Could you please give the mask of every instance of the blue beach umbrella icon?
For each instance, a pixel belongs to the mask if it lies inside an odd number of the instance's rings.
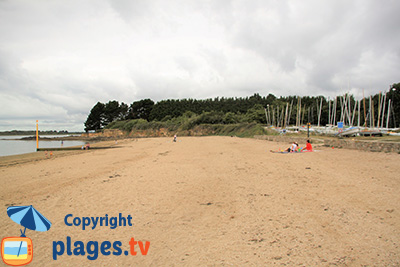
[[[15,222],[25,227],[24,231],[20,230],[21,232],[21,237],[26,237],[25,234],[26,228],[31,230],[44,232],[49,230],[51,226],[51,222],[47,219],[34,208],[31,204],[30,206],[13,206],[7,208],[7,213],[10,218]],[[19,255],[22,244],[21,242],[18,254]]]

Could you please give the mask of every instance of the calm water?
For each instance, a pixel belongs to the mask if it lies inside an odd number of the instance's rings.
[[[36,152],[36,140],[10,140],[13,139],[20,139],[27,136],[0,136],[0,156],[5,156],[22,154],[27,153]],[[63,146],[61,146],[61,141],[59,140],[50,141],[46,140],[47,141],[39,141],[39,148],[55,148],[64,147],[77,146],[81,146],[86,143],[84,141],[80,141],[64,140],[63,142]],[[43,137],[55,137],[53,136],[40,136]],[[56,137],[62,137],[61,135]]]

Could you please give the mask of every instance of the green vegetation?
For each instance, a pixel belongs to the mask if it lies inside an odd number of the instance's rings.
[[[284,127],[297,121],[300,126],[309,122],[315,125],[326,125],[335,112],[336,121],[339,121],[339,116],[344,114],[343,110],[345,106],[352,110],[353,118],[360,116],[360,122],[368,121],[364,118],[369,114],[378,121],[378,113],[379,107],[386,106],[386,111],[389,104],[389,98],[391,101],[389,128],[400,127],[400,83],[392,85],[385,98],[380,94],[364,98],[361,102],[356,101],[352,95],[345,98],[339,96],[334,99],[327,99],[322,96],[311,97],[307,96],[301,97],[297,96],[277,97],[271,94],[264,96],[257,94],[243,98],[219,98],[199,100],[193,99],[173,99],[163,100],[156,103],[150,99],[145,99],[134,102],[130,105],[113,100],[105,104],[97,102],[90,112],[85,123],[85,131],[98,131],[104,129],[119,129],[129,133],[133,131],[154,131],[165,129],[170,132],[185,132],[190,135],[194,130],[217,135],[249,135],[263,133],[264,129],[261,125],[271,124],[280,127]],[[354,108],[357,102],[359,103],[360,110]],[[267,122],[266,110],[268,110],[269,121]],[[333,102],[337,103],[335,111]],[[372,112],[368,109],[372,106]]]
[[[188,99],[178,100],[165,100],[155,103],[149,99],[140,100],[132,103],[129,107],[122,102],[121,104],[114,100],[105,104],[98,102],[91,110],[85,123],[85,131],[96,130],[101,130],[111,123],[116,121],[133,120],[141,119],[150,122],[179,122],[179,117],[190,117],[196,115],[202,115],[198,119],[204,121],[201,123],[207,123],[214,124],[219,123],[226,124],[239,123],[245,121],[255,121],[259,123],[265,123],[264,105],[275,100],[275,96],[271,95],[264,97],[257,94],[246,98],[220,98],[201,100]],[[176,119],[177,121],[171,120]]]
[[[176,118],[166,119],[162,121],[147,121],[143,119],[128,120],[122,121],[115,121],[106,126],[107,129],[118,129],[128,133],[143,132],[147,131],[150,135],[155,132],[161,130],[171,135],[177,133],[180,135],[220,135],[229,136],[250,137],[256,135],[268,134],[264,126],[252,120],[252,113],[242,115],[228,114],[224,114],[221,112],[205,112],[199,115],[189,112],[188,112],[181,116]]]

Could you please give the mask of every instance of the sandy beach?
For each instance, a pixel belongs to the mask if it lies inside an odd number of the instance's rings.
[[[225,266],[269,266],[273,265],[294,266],[400,266],[400,195],[399,154],[316,147],[318,152],[308,153],[276,154],[269,151],[290,146],[283,143],[232,137],[179,137],[175,144],[171,138],[148,138],[120,141],[113,148],[66,153],[55,151],[52,158],[46,159],[43,152],[37,152],[35,160],[2,159],[0,167],[0,227],[1,237],[19,236],[21,227],[7,216],[6,210],[9,206],[32,205],[52,222],[51,229],[46,232],[26,231],[26,235],[33,240],[34,255],[30,266]],[[114,229],[104,225],[82,230],[82,226],[68,226],[65,222],[66,215],[70,214],[69,223],[76,217],[118,217],[120,213],[124,216],[131,215],[133,226],[119,226]],[[85,245],[85,255],[68,255],[67,251],[53,260],[54,242],[61,241],[67,246],[67,237],[71,238],[73,251],[78,240]],[[100,253],[100,243],[121,241],[122,255],[114,255],[119,249],[110,248],[111,256]],[[131,238],[141,242],[150,241],[147,255],[143,255],[138,243],[135,248],[137,255],[124,255],[129,251]],[[89,241],[98,241],[99,247],[97,260],[89,260],[86,245]]]

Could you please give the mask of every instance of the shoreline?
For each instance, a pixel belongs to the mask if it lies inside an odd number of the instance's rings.
[[[64,157],[70,155],[75,155],[83,153],[90,150],[82,150],[80,146],[73,146],[69,147],[64,147],[64,149],[54,148],[40,148],[40,150],[35,152],[26,153],[14,155],[0,156],[0,167],[3,167],[27,163],[51,159],[59,157]],[[116,147],[115,141],[99,141],[101,142],[91,143],[91,147],[95,149],[104,149]],[[50,158],[50,151],[52,152],[52,156]]]
[[[381,143],[387,146],[395,145],[400,147],[400,138],[393,142],[393,140],[379,142],[379,139],[361,138],[357,139],[351,138],[342,139],[319,136],[311,136],[307,139],[307,136],[289,135],[284,136],[278,135],[274,136],[266,135],[261,136],[256,136],[248,138],[246,137],[234,137],[236,138],[266,140],[269,142],[286,143],[289,145],[293,141],[302,142],[308,139],[312,140],[313,146],[323,146],[331,148],[332,147],[339,149],[360,150],[377,153],[389,153],[381,147],[381,151],[375,148]],[[39,150],[35,152],[4,156],[0,156],[0,166],[4,166],[4,162],[8,162],[10,161],[18,164],[19,158],[23,162],[28,162],[32,160],[37,160],[44,157],[44,155],[38,156],[38,153],[46,151],[57,151],[57,154],[73,154],[73,151],[77,152],[81,150],[81,146],[72,146],[68,147],[48,148],[39,148]],[[90,142],[92,148],[97,149],[110,148],[116,145],[115,142],[138,141],[137,137],[118,138],[111,136],[105,137],[101,136],[89,137],[75,139],[78,141]],[[373,144],[374,146],[369,145],[367,148],[361,149],[356,149],[355,144],[363,144],[361,143]],[[46,141],[75,140],[74,136],[72,139],[55,139],[51,138],[48,140],[45,138],[39,140]],[[187,138],[200,137],[225,137],[223,136],[216,136],[208,135],[206,136],[182,136]],[[154,137],[150,136],[148,137],[142,137],[138,139],[164,138],[169,139],[172,137]],[[400,154],[397,150],[395,151],[389,151],[395,154]],[[24,141],[21,139],[3,139],[6,140],[19,140]]]

